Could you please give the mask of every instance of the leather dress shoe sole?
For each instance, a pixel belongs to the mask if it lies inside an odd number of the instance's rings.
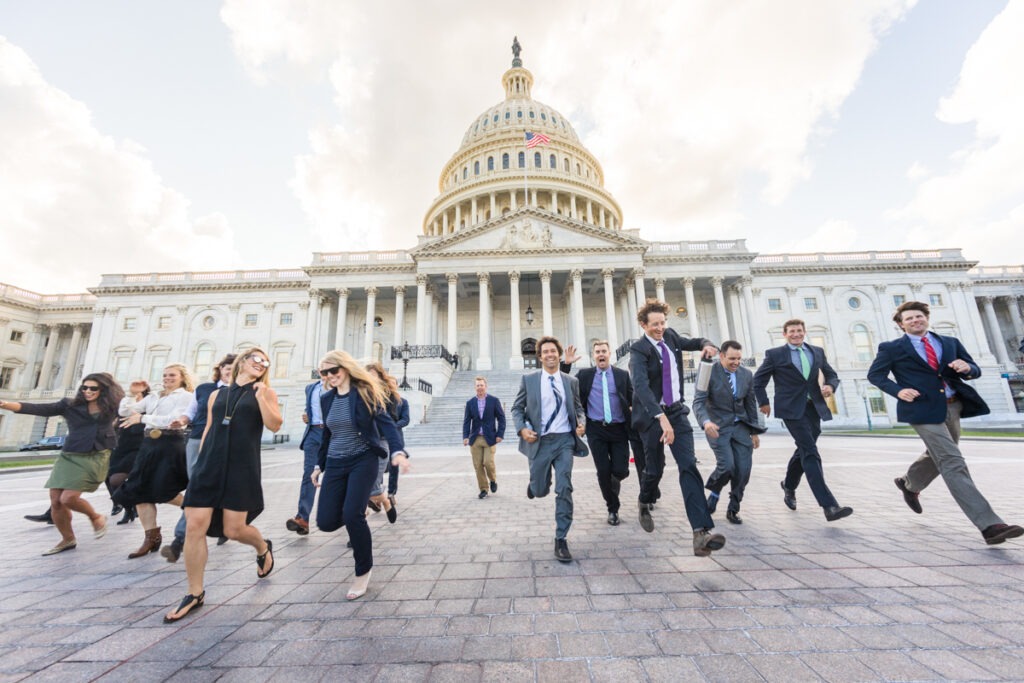
[[[853,514],[853,509],[849,507],[843,507],[838,506],[830,508],[825,508],[824,513],[827,521],[832,522],[849,516]]]
[[[922,514],[923,510],[919,500],[919,493],[913,492],[908,489],[906,485],[906,481],[902,476],[894,480],[896,487],[902,492],[904,501],[911,510],[918,514]]]
[[[787,507],[791,510],[795,511],[797,507],[795,492],[788,489],[784,486],[784,482],[780,482],[780,486],[784,492],[784,502]]]

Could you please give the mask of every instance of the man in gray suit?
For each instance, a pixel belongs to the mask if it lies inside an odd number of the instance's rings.
[[[523,376],[518,392],[511,409],[515,427],[520,437],[519,449],[529,460],[530,482],[527,488],[527,498],[545,497],[550,493],[552,482],[551,470],[555,471],[555,488],[556,498],[555,513],[556,525],[554,557],[561,562],[572,562],[566,538],[573,519],[572,480],[573,456],[585,457],[589,449],[580,438],[585,428],[585,415],[578,394],[578,380],[560,371],[562,346],[556,338],[544,335],[537,343],[537,352],[542,364],[542,369]]]
[[[703,428],[708,442],[716,457],[717,465],[704,486],[711,492],[708,497],[708,509],[711,514],[717,509],[720,493],[726,483],[730,483],[730,499],[726,517],[731,524],[742,524],[739,514],[740,505],[752,468],[752,451],[759,447],[759,435],[765,431],[759,424],[757,407],[753,387],[753,375],[747,368],[741,367],[742,347],[738,342],[730,340],[722,343],[718,362],[713,365],[707,389],[695,391],[693,407],[698,424]]]

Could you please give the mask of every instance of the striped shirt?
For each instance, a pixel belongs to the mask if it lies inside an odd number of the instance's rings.
[[[327,454],[327,458],[342,458],[360,455],[369,450],[369,444],[359,433],[351,418],[350,402],[352,394],[348,393],[335,398],[325,421],[326,426],[331,431],[331,436]],[[355,400],[359,400],[357,394]]]

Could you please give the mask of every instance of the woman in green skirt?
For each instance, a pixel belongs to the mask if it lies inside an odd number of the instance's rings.
[[[116,440],[114,423],[118,416],[118,407],[124,391],[109,373],[93,373],[84,378],[75,397],[71,399],[66,398],[54,403],[33,404],[0,400],[0,408],[21,414],[50,417],[63,416],[68,428],[63,450],[57,458],[45,487],[49,489],[53,523],[61,534],[61,541],[42,555],[51,555],[76,548],[77,541],[71,525],[72,510],[85,515],[90,519],[97,540],[106,534],[108,517],[97,512],[90,503],[81,497],[83,492],[94,492],[106,479],[110,452]]]

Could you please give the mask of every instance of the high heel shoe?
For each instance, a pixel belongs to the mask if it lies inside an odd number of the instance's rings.
[[[115,517],[120,514],[123,510],[123,506],[115,502],[113,503],[111,511],[109,517]]]
[[[356,577],[346,596],[347,600],[351,601],[362,597],[367,591],[372,569],[365,574],[366,575]]]
[[[137,518],[137,514],[135,506],[128,505],[124,507],[124,511],[122,519],[115,523],[118,525],[124,525],[129,523],[133,521]]]

